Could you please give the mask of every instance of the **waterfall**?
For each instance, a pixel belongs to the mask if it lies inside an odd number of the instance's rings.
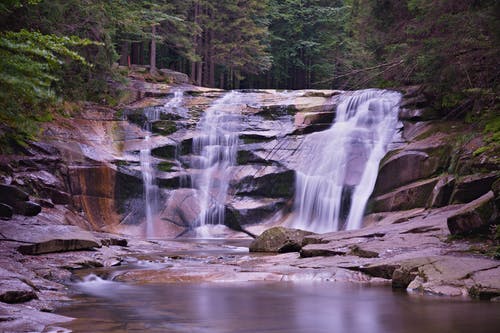
[[[303,143],[301,161],[297,171],[293,226],[297,228],[320,232],[336,231],[342,229],[355,229],[360,228],[365,207],[375,185],[379,165],[396,130],[398,110],[401,97],[399,93],[381,90],[371,89],[349,93],[343,96],[337,108],[335,123],[326,131],[314,133],[306,137]]]
[[[161,114],[174,112],[179,113],[186,113],[187,111],[182,107],[183,101],[183,90],[176,90],[174,93],[174,97],[170,100],[162,107],[145,108],[144,113],[146,120],[144,124],[144,128],[148,133],[144,139],[144,148],[140,150],[140,165],[143,182],[145,218],[146,218],[146,237],[154,237],[156,233],[154,219],[155,215],[158,211],[159,189],[154,181],[155,177],[155,170],[151,155],[152,144],[150,135],[152,126],[153,123],[161,119]]]
[[[191,176],[192,186],[200,191],[200,213],[197,223],[199,227],[210,225],[224,224],[225,205],[231,174],[231,166],[235,165],[239,141],[238,134],[241,118],[238,105],[241,104],[241,93],[232,91],[213,103],[205,112],[198,126],[198,130],[201,134],[193,139],[193,156],[192,167],[197,170]],[[199,228],[197,233],[203,236],[208,236],[206,228]]]

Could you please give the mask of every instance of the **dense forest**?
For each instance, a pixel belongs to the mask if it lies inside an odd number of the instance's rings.
[[[301,89],[310,88],[330,88],[353,89],[371,87],[396,87],[423,83],[434,106],[446,117],[476,119],[496,113],[499,86],[500,2],[495,0],[225,0],[218,1],[198,0],[99,1],[94,0],[3,0],[0,6],[0,115],[3,132],[12,127],[22,138],[36,133],[37,121],[49,120],[51,112],[58,109],[63,101],[88,100],[95,101],[112,100],[114,82],[125,80],[119,66],[148,65],[152,74],[160,67],[187,73],[194,84],[228,89],[253,88]]]

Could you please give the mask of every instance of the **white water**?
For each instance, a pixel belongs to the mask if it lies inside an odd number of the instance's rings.
[[[159,191],[158,186],[154,183],[155,175],[155,170],[151,155],[152,144],[150,135],[148,133],[144,139],[145,144],[143,149],[140,150],[140,164],[143,181],[143,186],[145,203],[146,233],[146,238],[154,237],[156,234],[154,218],[158,211]],[[149,108],[144,111],[144,113],[147,119],[144,125],[144,129],[149,132],[151,132],[151,127],[153,122],[160,120],[162,113],[174,112],[179,113],[185,113],[188,111],[182,108],[183,100],[183,91],[177,89],[174,93],[174,97],[165,104],[163,108],[159,107]]]
[[[241,120],[240,109],[242,96],[240,92],[232,91],[212,104],[205,112],[198,126],[198,130],[201,135],[193,139],[193,168],[199,169],[191,175],[192,185],[200,191],[200,213],[197,223],[197,232],[200,237],[211,237],[209,225],[219,225],[224,224],[225,204],[231,176],[231,166],[235,166],[239,141],[238,134]]]
[[[373,190],[378,172],[378,167],[396,130],[398,109],[401,96],[395,92],[371,89],[351,93],[343,98],[337,108],[336,120],[330,129],[307,136],[303,143],[301,161],[297,171],[296,190],[292,227],[319,232],[328,232],[343,229],[357,229],[361,227],[362,219],[366,204]]]

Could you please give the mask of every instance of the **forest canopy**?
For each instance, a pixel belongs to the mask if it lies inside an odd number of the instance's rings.
[[[1,90],[0,115],[2,122],[26,134],[31,133],[33,121],[44,118],[44,109],[61,99],[101,101],[103,95],[113,94],[110,82],[120,80],[116,63],[123,66],[138,65],[150,66],[151,73],[160,67],[187,73],[195,84],[229,89],[248,88],[266,88],[289,89],[320,88],[358,89],[372,86],[383,87],[424,84],[436,107],[453,116],[464,116],[465,110],[495,109],[499,82],[500,4],[494,0],[224,0],[217,1],[197,0],[97,1],[93,0],[5,0],[0,5],[0,78]],[[33,110],[28,114],[18,110]]]

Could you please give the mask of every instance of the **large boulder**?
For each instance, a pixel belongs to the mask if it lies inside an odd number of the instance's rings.
[[[6,204],[0,203],[0,218],[4,218],[9,219],[11,218],[13,214],[13,210],[12,207]]]
[[[38,215],[41,211],[41,206],[33,202],[29,201],[29,197],[27,193],[16,187],[11,185],[0,185],[0,201],[3,205],[3,210],[6,215],[5,217],[9,217],[8,207],[12,208],[12,213],[20,214],[27,216],[34,216]]]
[[[159,69],[158,72],[162,75],[168,78],[172,83],[179,84],[185,84],[189,83],[189,78],[187,74],[175,71],[168,69]]]
[[[466,205],[458,212],[447,219],[447,224],[451,234],[457,234],[466,235],[481,231],[490,225],[499,223],[499,213],[494,201],[494,193],[491,191],[486,194]]]
[[[452,203],[467,203],[472,201],[482,196],[487,193],[491,189],[492,185],[496,180],[500,178],[500,172],[493,172],[486,174],[477,174],[465,176],[458,179],[454,190],[452,196]]]
[[[436,208],[446,206],[450,201],[452,194],[453,189],[455,185],[455,178],[450,175],[443,175],[439,180],[435,186],[427,203],[426,208]]]
[[[403,186],[418,180],[428,178],[446,169],[449,158],[449,146],[439,146],[435,148],[430,148],[423,150],[403,150],[384,160],[381,164],[374,191],[376,195],[385,193],[389,190]]]
[[[439,179],[440,178],[434,178],[417,182],[399,188],[391,192],[371,199],[370,212],[374,213],[379,212],[386,212],[400,210],[409,210],[415,208],[425,207]]]
[[[281,253],[290,252],[299,252],[302,246],[302,242],[305,237],[314,233],[298,229],[293,229],[282,227],[274,227],[265,231],[250,244],[250,252],[277,252]]]
[[[29,196],[27,193],[16,187],[11,185],[4,185],[0,184],[0,202],[5,203],[12,206],[13,205],[17,202],[22,201],[27,201],[29,200]]]
[[[34,216],[38,215],[41,211],[42,209],[40,205],[36,203],[29,201],[19,201],[14,204],[14,212],[21,215],[28,216]]]

